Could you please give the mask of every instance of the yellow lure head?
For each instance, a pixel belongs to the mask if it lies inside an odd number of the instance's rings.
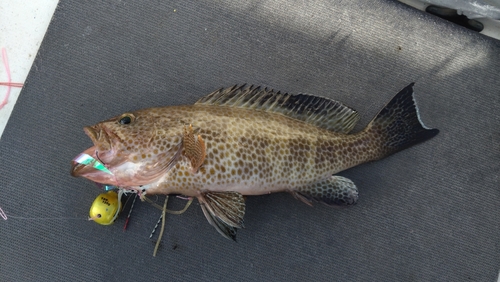
[[[109,225],[113,223],[121,211],[122,206],[119,197],[118,193],[114,191],[108,191],[107,193],[103,193],[98,195],[92,204],[89,213],[90,217],[89,220],[92,220],[99,224],[104,225]]]

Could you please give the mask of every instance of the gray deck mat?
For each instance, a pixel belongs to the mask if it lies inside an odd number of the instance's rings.
[[[0,281],[167,281],[184,280],[257,281],[262,280],[333,281],[493,281],[499,272],[500,208],[499,176],[500,43],[494,40],[396,2],[383,0],[317,1],[63,1],[58,7],[0,144],[0,206],[10,218],[0,221]],[[237,243],[223,238],[207,222],[197,203],[181,216],[168,216],[162,245],[156,258],[152,258],[154,243],[148,237],[160,213],[148,203],[137,203],[126,233],[122,231],[126,213],[113,226],[102,226],[86,221],[90,205],[100,190],[87,180],[72,178],[69,173],[71,159],[92,144],[81,128],[129,110],[154,106],[192,103],[215,88],[241,83],[259,84],[294,93],[302,92],[335,98],[357,109],[361,115],[359,130],[402,88],[412,81],[416,82],[415,91],[422,118],[426,125],[442,130],[436,138],[380,161],[360,166],[341,173],[355,182],[360,190],[359,204],[347,209],[337,210],[318,204],[313,209],[285,193],[247,198],[246,229],[239,231]],[[172,207],[184,204],[178,199]]]

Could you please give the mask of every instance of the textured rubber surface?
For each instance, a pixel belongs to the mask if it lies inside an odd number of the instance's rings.
[[[10,218],[0,221],[0,281],[162,281],[195,280],[256,281],[262,280],[331,281],[491,281],[496,279],[500,262],[499,117],[500,103],[500,43],[394,1],[379,0],[325,1],[236,1],[107,1],[91,2],[62,0],[59,5],[27,81],[0,142],[0,206]],[[247,198],[246,228],[238,232],[238,243],[222,238],[207,222],[199,206],[194,203],[184,215],[167,217],[165,234],[157,258],[152,257],[154,242],[147,238],[161,213],[147,203],[137,202],[126,233],[122,231],[126,212],[112,226],[102,226],[86,221],[90,204],[101,191],[85,179],[73,179],[69,173],[71,159],[92,144],[81,128],[126,111],[153,106],[193,103],[202,96],[220,87],[243,83],[262,85],[293,93],[304,92],[337,99],[359,111],[361,129],[401,89],[413,81],[423,123],[441,131],[437,137],[380,161],[356,167],[340,174],[353,180],[359,190],[359,201],[355,206],[337,211],[321,204],[311,208],[286,193]],[[185,204],[177,199],[178,209]]]

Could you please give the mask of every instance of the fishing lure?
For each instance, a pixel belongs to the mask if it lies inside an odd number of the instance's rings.
[[[120,190],[118,193],[112,190],[105,193],[99,194],[94,201],[91,206],[89,213],[89,220],[92,220],[97,223],[103,225],[110,225],[115,221],[122,209],[121,198],[122,193]]]
[[[92,204],[90,208],[89,215],[89,220],[92,220],[97,223],[103,225],[110,225],[115,221],[122,209],[122,205],[121,200],[124,192],[120,189],[118,193],[112,190],[117,187],[110,185],[104,185],[103,187],[106,192],[98,195]],[[91,156],[87,154],[83,153],[76,157],[74,161],[81,164],[93,167],[95,169],[106,173],[111,174],[113,173],[107,169],[105,165]]]
[[[101,225],[110,225],[115,221],[123,209],[122,200],[123,195],[132,191],[120,189],[120,187],[112,185],[98,185],[108,192],[99,194],[91,205],[89,213],[89,219]],[[162,216],[160,217],[162,224],[159,236],[154,249],[153,255],[155,257],[164,231],[166,213],[177,214],[181,214],[186,211],[192,202],[193,198],[187,198],[188,201],[183,210],[175,211],[169,210],[166,208],[168,200],[168,195],[166,198],[163,207],[160,207],[147,197],[141,198],[146,200],[156,207],[162,210]],[[113,175],[113,174],[103,163],[91,156],[85,153],[82,153],[74,159],[74,162],[87,166],[90,166],[97,170]],[[135,196],[131,206],[124,226],[124,230],[126,229],[136,198]],[[151,238],[158,225],[158,223],[149,237]],[[118,192],[114,191],[118,188]]]

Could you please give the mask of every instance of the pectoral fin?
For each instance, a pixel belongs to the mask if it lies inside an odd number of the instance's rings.
[[[205,159],[206,155],[206,149],[204,141],[200,135],[196,136],[194,135],[194,131],[192,125],[188,125],[190,126],[184,128],[183,143],[184,155],[190,160],[191,164],[192,172],[194,173],[198,172],[198,170],[202,165]]]
[[[215,227],[218,232],[226,238],[235,240],[237,228],[244,228],[244,223],[243,219],[245,212],[245,204],[243,196],[237,192],[204,192],[199,195],[198,198],[205,216],[211,225]]]
[[[334,206],[346,206],[356,204],[358,197],[358,191],[356,186],[351,180],[341,176],[331,176],[330,178],[308,186],[292,191],[293,196],[305,203],[312,206],[313,200]]]

